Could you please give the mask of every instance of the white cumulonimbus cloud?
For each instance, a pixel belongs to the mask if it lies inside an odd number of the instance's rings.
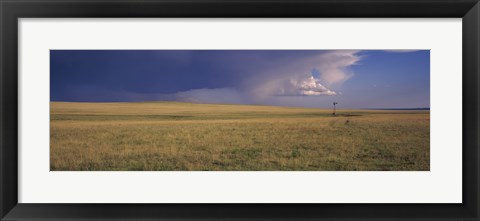
[[[337,51],[332,51],[321,55],[317,58],[316,62],[312,64],[320,73],[320,80],[325,84],[329,86],[337,86],[341,84],[352,77],[353,73],[349,72],[348,69],[349,67],[358,63],[362,58],[358,53],[360,51],[344,50]]]
[[[279,66],[272,70],[266,70],[257,77],[249,81],[247,91],[257,100],[261,100],[273,96],[308,96],[331,95],[335,95],[339,94],[333,88],[339,88],[342,84],[354,75],[348,68],[358,63],[362,58],[358,51],[348,50],[339,50],[337,51],[330,51],[304,59],[287,63],[283,66]]]
[[[337,93],[329,89],[321,84],[319,79],[314,78],[312,75],[299,75],[289,79],[283,86],[279,88],[279,92],[274,95],[297,96],[301,95],[305,96],[316,95],[336,95]]]
[[[348,50],[338,50],[334,51],[328,51],[299,58],[290,58],[274,62],[261,68],[249,70],[249,72],[245,73],[243,81],[236,87],[195,89],[162,96],[163,99],[167,99],[199,103],[257,103],[262,104],[277,96],[331,96],[341,94],[335,90],[340,88],[342,84],[353,76],[353,72],[349,71],[349,67],[358,63],[362,58],[358,51]],[[270,62],[267,58],[256,58],[259,59],[264,59],[267,64]]]

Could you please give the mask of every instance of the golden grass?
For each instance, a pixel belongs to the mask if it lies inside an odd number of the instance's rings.
[[[384,170],[407,171],[422,171],[429,170],[429,134],[429,111],[338,110],[336,116],[331,116],[331,110],[247,105],[222,105],[164,102],[114,103],[75,103],[51,102],[51,148],[50,155],[51,171],[81,171],[85,170],[106,171],[114,170],[157,171],[197,171],[201,170],[224,171],[281,171],[288,170],[317,171],[360,170],[371,171]]]

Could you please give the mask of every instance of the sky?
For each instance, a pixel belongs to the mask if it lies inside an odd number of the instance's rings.
[[[333,102],[338,102],[337,108],[430,108],[430,50],[425,50],[50,50],[50,93],[51,101],[81,102],[129,102],[152,101],[172,101],[202,103],[245,104],[323,108],[330,108]]]

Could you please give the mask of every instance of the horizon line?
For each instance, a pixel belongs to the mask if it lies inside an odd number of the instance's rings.
[[[240,105],[261,106],[284,107],[299,108],[323,109],[327,108],[317,107],[294,106],[277,105],[255,104],[246,104],[224,103],[202,103],[183,101],[157,101],[151,100],[153,101],[49,101],[52,102],[75,103],[148,103],[148,102],[152,103],[156,102],[161,103],[180,103],[197,104],[220,105]],[[345,109],[349,109],[370,110],[430,110],[430,107],[372,107],[359,107],[357,108],[337,108],[338,110]]]

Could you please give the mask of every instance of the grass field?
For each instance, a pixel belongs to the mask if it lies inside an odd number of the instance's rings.
[[[222,105],[164,102],[114,103],[75,103],[51,102],[50,153],[51,171],[81,171],[85,170],[102,171],[120,170],[171,171],[201,171],[205,170],[222,171],[346,171],[358,170],[373,171],[384,170],[407,171],[425,171],[430,169],[430,120],[429,111],[346,110],[338,110],[336,116],[332,116],[331,110],[307,108],[295,108],[247,105]]]

